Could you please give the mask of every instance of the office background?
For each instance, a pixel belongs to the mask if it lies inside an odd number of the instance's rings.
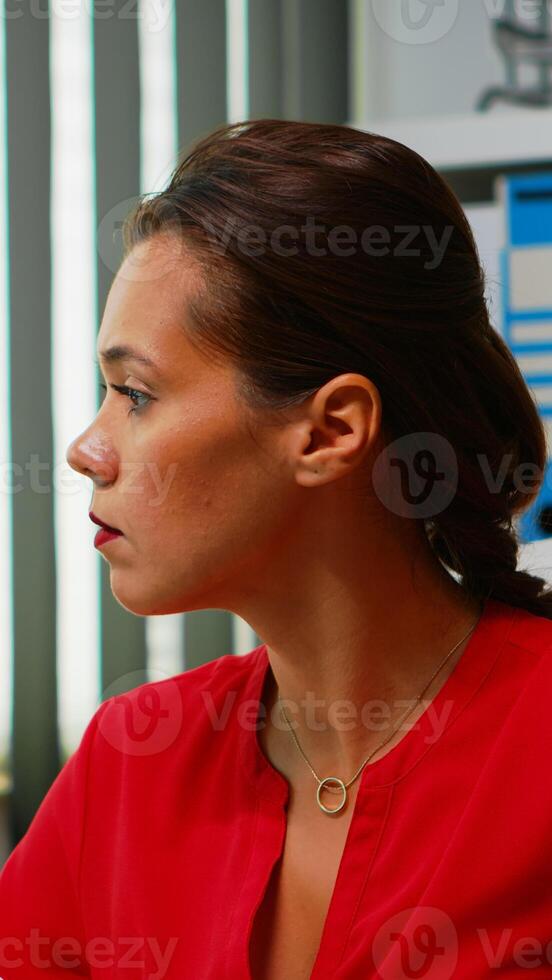
[[[26,830],[40,802],[101,701],[150,680],[162,678],[228,653],[243,654],[262,641],[241,619],[218,609],[166,617],[136,617],[124,610],[110,594],[108,565],[92,546],[94,530],[87,517],[92,485],[67,467],[65,449],[96,413],[99,401],[95,346],[105,300],[120,258],[120,224],[140,193],[160,190],[180,156],[201,136],[225,121],[265,116],[346,124],[391,135],[418,150],[445,175],[458,194],[472,222],[488,274],[488,299],[494,324],[501,331],[504,317],[503,251],[506,241],[503,205],[496,195],[501,177],[552,171],[552,108],[496,102],[484,111],[475,108],[482,92],[504,83],[505,67],[493,36],[496,19],[513,14],[509,0],[472,0],[469,5],[450,0],[436,9],[416,0],[312,0],[0,0],[0,461],[3,467],[0,500],[0,864]],[[548,570],[548,543],[544,535],[523,552],[526,566]],[[521,66],[520,85],[534,85],[531,65]],[[535,26],[533,8],[527,5],[527,26],[545,28],[544,18]]]

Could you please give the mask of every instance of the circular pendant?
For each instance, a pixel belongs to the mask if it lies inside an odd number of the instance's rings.
[[[338,812],[342,809],[346,801],[347,792],[346,787],[343,781],[337,777],[327,777],[320,781],[317,791],[317,802],[321,809],[326,813],[330,814]],[[342,801],[334,808],[328,808],[320,801],[320,792],[326,784],[335,784],[339,786],[342,794]]]

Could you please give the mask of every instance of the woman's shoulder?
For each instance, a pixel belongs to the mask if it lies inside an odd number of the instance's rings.
[[[500,604],[506,624],[501,660],[503,676],[509,679],[516,689],[516,697],[519,704],[524,704],[530,712],[537,709],[537,705],[541,704],[545,715],[548,716],[550,698],[552,694],[552,620],[518,607]]]
[[[528,611],[522,608],[504,605],[504,614],[511,613],[511,624],[506,637],[507,644],[516,647],[519,652],[523,651],[530,662],[544,671],[552,670],[552,619]]]
[[[133,704],[145,704],[148,700],[152,703],[165,703],[174,699],[186,701],[195,699],[206,690],[214,692],[225,691],[229,685],[245,685],[253,670],[258,667],[263,651],[263,644],[245,654],[225,654],[203,664],[174,675],[158,680],[149,681],[135,687],[123,694],[110,697],[106,703],[119,704],[127,702]]]
[[[122,694],[110,697],[98,708],[91,722],[102,746],[114,748],[125,757],[153,757],[182,741],[181,735],[185,732],[187,742],[195,741],[201,734],[228,722],[235,715],[234,708],[243,698],[252,673],[262,666],[263,644],[245,654],[238,655],[226,654],[196,667],[163,679],[146,682]]]

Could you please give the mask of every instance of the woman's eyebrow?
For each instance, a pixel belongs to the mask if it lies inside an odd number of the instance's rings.
[[[98,356],[101,361],[112,364],[118,362],[131,360],[143,365],[148,366],[159,373],[159,368],[150,358],[127,345],[114,345],[103,351],[98,351]]]

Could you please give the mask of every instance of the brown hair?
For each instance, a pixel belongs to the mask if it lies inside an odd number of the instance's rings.
[[[440,512],[422,520],[434,553],[457,576],[471,597],[491,597],[552,619],[552,591],[542,579],[516,568],[519,542],[512,518],[531,504],[542,482],[546,460],[545,431],[534,399],[509,348],[491,325],[484,295],[485,280],[471,228],[455,193],[423,157],[397,141],[344,126],[261,118],[219,127],[197,143],[178,165],[164,191],[142,197],[124,225],[125,251],[159,231],[175,231],[199,261],[200,283],[191,311],[195,341],[204,350],[231,358],[244,382],[241,391],[250,407],[279,410],[307,399],[331,378],[350,371],[368,376],[380,391],[385,434],[393,441],[410,433],[436,433],[451,446],[457,460],[457,486],[450,503]],[[309,220],[357,241],[370,228],[371,246],[342,255],[328,235],[314,253],[306,228]],[[520,488],[515,471],[530,464],[540,473],[532,488]],[[494,474],[508,458],[507,472],[499,489],[490,489],[480,458]],[[448,242],[438,264],[429,244],[432,240]],[[405,234],[418,228],[417,248],[407,253]],[[283,246],[284,230],[294,243]]]

